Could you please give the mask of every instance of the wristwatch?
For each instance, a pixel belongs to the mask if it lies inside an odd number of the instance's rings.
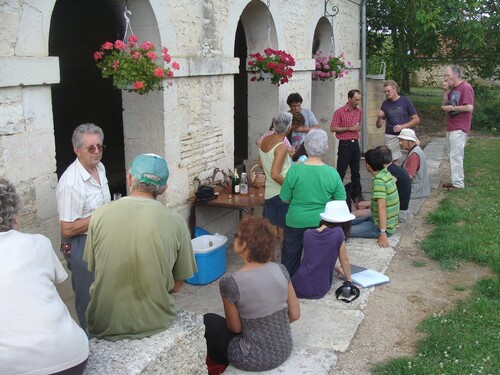
[[[380,234],[386,234],[386,229],[380,229]]]

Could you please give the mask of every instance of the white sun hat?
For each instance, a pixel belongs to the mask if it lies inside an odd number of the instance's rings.
[[[320,214],[321,219],[328,222],[337,223],[346,222],[355,219],[354,215],[350,213],[346,201],[342,200],[334,200],[336,201],[331,201],[326,204],[325,208],[325,212],[321,213]]]
[[[415,133],[414,130],[406,128],[403,128],[398,136],[399,139],[407,140],[415,142],[417,142],[417,138]]]

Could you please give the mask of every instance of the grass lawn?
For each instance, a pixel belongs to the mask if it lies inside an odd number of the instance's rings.
[[[465,163],[466,189],[449,192],[438,210],[429,215],[428,221],[435,226],[433,233],[422,242],[422,247],[428,256],[439,261],[442,267],[451,271],[463,261],[469,261],[491,267],[496,274],[495,278],[482,280],[475,286],[471,299],[466,301],[459,301],[455,309],[447,314],[431,316],[418,327],[427,334],[426,338],[420,341],[417,348],[419,354],[414,358],[401,358],[377,365],[373,369],[373,374],[445,374],[449,375],[476,374],[500,374],[500,175],[497,170],[500,157],[500,139],[486,138],[471,139],[466,149]]]

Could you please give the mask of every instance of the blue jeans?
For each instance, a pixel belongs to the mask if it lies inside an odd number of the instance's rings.
[[[284,236],[282,257],[281,262],[285,267],[289,273],[291,278],[296,272],[300,265],[303,247],[303,236],[305,231],[311,228],[293,228],[285,225],[284,232]]]
[[[353,220],[350,232],[350,237],[355,238],[378,238],[380,234],[380,229],[376,225],[371,215],[361,218],[357,218]]]
[[[69,238],[62,237],[62,241],[71,243],[71,250],[69,259],[65,256],[68,266],[71,271],[71,279],[72,285],[75,295],[75,307],[81,329],[82,328],[85,332],[87,327],[85,317],[85,313],[90,300],[89,290],[94,280],[94,273],[88,271],[87,264],[83,257],[86,239],[87,235],[79,235]]]

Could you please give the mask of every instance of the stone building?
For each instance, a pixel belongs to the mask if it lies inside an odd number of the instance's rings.
[[[0,5],[0,172],[16,185],[23,200],[22,230],[46,234],[57,248],[59,241],[59,228],[55,193],[58,177],[75,158],[70,141],[73,129],[80,123],[93,122],[104,128],[106,149],[103,161],[107,169],[111,192],[125,192],[125,170],[137,153],[152,152],[165,156],[171,169],[168,192],[162,200],[187,218],[189,213],[188,197],[194,193],[196,176],[202,179],[211,175],[215,167],[227,170],[240,163],[251,164],[258,156],[254,140],[269,127],[271,117],[281,110],[289,110],[285,100],[290,92],[300,92],[304,99],[304,107],[312,109],[324,129],[328,131],[333,110],[345,103],[347,90],[360,87],[360,0],[181,0],[5,0]],[[125,30],[124,9],[128,6],[131,25],[139,40],[150,40],[158,46],[166,46],[181,68],[166,91],[141,95],[114,89],[109,79],[102,78],[92,56],[102,43],[122,38]],[[290,82],[278,87],[266,82],[251,82],[246,69],[246,59],[249,53],[261,51],[266,47],[285,50],[296,58],[295,72]],[[354,64],[347,77],[331,82],[315,82],[310,78],[315,66],[313,53],[320,49],[343,54]],[[224,232],[235,225],[235,213],[223,211],[214,213],[198,212],[199,223],[215,231]],[[326,159],[334,166],[336,151],[334,137],[331,135],[331,151]],[[330,18],[325,10],[336,5],[340,11]]]

